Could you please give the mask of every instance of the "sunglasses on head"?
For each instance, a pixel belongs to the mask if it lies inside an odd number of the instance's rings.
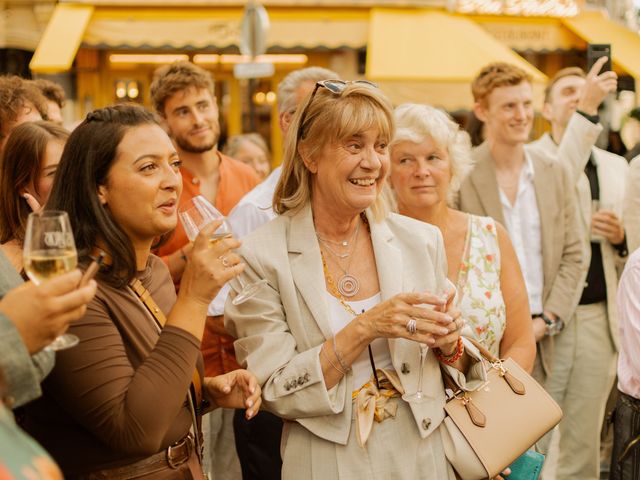
[[[349,84],[361,84],[376,88],[378,88],[378,84],[364,80],[347,81],[336,79],[330,79],[326,80],[322,80],[317,82],[308,102],[307,103],[304,110],[301,115],[298,131],[298,142],[302,136],[302,128],[306,119],[307,112],[319,88],[325,88],[335,95],[339,95]]]

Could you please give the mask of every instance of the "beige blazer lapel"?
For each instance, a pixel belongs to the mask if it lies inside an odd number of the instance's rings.
[[[488,143],[485,142],[474,150],[473,155],[476,160],[476,164],[470,175],[470,181],[478,193],[479,198],[485,215],[490,216],[502,224],[505,225],[502,206],[499,193],[494,163],[491,154]]]
[[[562,245],[553,245],[553,228],[554,214],[557,210],[554,200],[556,198],[552,189],[555,184],[553,176],[553,172],[549,165],[543,159],[531,152],[527,152],[531,159],[533,164],[534,174],[534,186],[540,219],[541,229],[541,239],[543,262],[544,285],[547,289],[553,284],[552,279],[547,277],[553,270],[553,254],[554,248],[562,248]],[[546,290],[542,297],[546,297]]]
[[[384,301],[405,290],[404,286],[403,261],[400,249],[394,245],[395,237],[385,222],[377,223],[374,220],[369,211],[367,211],[367,215],[371,230],[371,236],[375,257],[376,265],[380,287],[381,301]],[[399,339],[390,339],[388,340],[391,357],[393,360],[398,340]]]
[[[312,315],[326,339],[330,338],[334,335],[328,322],[329,314],[328,308],[325,298],[326,286],[323,271],[320,249],[315,231],[310,204],[308,204],[300,214],[292,216],[289,230],[288,249],[290,256],[291,273],[296,286]]]

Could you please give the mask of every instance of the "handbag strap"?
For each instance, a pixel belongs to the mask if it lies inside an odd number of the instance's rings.
[[[130,283],[130,287],[149,312],[155,321],[159,329],[162,330],[167,320],[161,309],[157,306],[150,293],[138,278],[134,278]],[[202,380],[199,372],[197,368],[195,368],[192,377],[192,387],[195,399],[195,406],[197,412],[200,408],[202,404]]]
[[[204,446],[200,421],[203,402],[202,389],[202,380],[199,371],[195,367],[192,377],[192,381],[188,393],[191,414],[193,427],[195,431],[194,439],[196,446],[196,452],[202,465],[204,457]],[[154,320],[157,328],[161,331],[167,320],[165,315],[155,302],[150,293],[138,278],[133,278],[129,285],[136,296],[143,304]]]

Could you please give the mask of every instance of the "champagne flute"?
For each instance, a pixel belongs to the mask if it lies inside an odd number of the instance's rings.
[[[210,242],[214,243],[232,236],[232,230],[230,225],[226,218],[201,194],[192,198],[189,205],[179,211],[179,217],[183,225],[186,234],[190,241],[194,241],[200,231],[208,224],[217,219],[222,219],[222,223],[218,229],[210,235]],[[262,286],[266,284],[266,280],[262,279],[256,282],[246,285],[238,278],[242,290],[233,298],[232,303],[235,305],[239,305],[255,295]]]
[[[417,390],[413,393],[405,393],[402,397],[404,400],[410,403],[423,403],[428,400],[428,396],[424,394],[423,387],[424,365],[428,351],[428,345],[423,343],[419,343],[419,349],[420,367]],[[443,303],[448,299],[448,289],[439,289],[437,295]],[[415,306],[422,308],[434,310],[438,311],[442,311],[440,306],[436,306],[429,304],[421,304]],[[454,285],[448,280],[447,278],[448,285]]]
[[[38,285],[50,278],[72,271],[77,265],[77,253],[68,215],[63,211],[42,211],[29,214],[26,229],[23,250],[23,264],[25,272],[31,281]],[[73,347],[79,343],[78,336],[66,333],[57,337],[47,348],[55,351]]]

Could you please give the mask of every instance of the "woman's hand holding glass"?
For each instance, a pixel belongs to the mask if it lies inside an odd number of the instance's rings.
[[[201,194],[192,198],[188,206],[180,210],[179,217],[189,239],[193,241],[198,233],[214,221],[219,221],[216,228],[209,231],[209,239],[212,244],[216,242],[232,236],[231,226],[225,217]],[[233,305],[238,305],[255,295],[262,286],[266,284],[266,280],[262,279],[250,284],[245,285],[239,278],[241,290],[232,300]],[[226,269],[230,267],[230,261],[224,255],[221,258]]]
[[[444,302],[438,307],[436,309],[446,314],[454,320],[448,325],[449,332],[445,334],[435,336],[433,345],[430,345],[434,348],[439,348],[445,356],[450,356],[456,349],[460,335],[465,324],[460,311],[453,304],[453,300],[455,297],[455,290],[453,288],[443,293]]]
[[[454,328],[455,320],[448,312],[437,311],[435,307],[442,306],[442,299],[437,294],[412,292],[398,294],[372,308],[358,317],[365,329],[365,333],[370,341],[376,338],[403,338],[426,344],[430,347],[435,347],[443,343],[442,339],[450,335]],[[415,331],[413,334],[408,327],[411,320],[415,321]],[[426,308],[420,305],[433,305],[434,308]]]
[[[208,305],[224,284],[241,273],[245,267],[240,258],[233,250],[240,246],[240,241],[229,235],[222,237],[214,237],[214,233],[218,230],[223,222],[222,218],[211,222],[202,228],[196,237],[191,250],[187,255],[187,265],[181,281],[180,294],[188,295],[204,305]]]

